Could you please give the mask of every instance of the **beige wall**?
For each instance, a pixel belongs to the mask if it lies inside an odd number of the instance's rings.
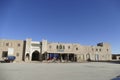
[[[16,60],[15,61],[17,62],[22,61],[23,54],[23,50],[24,42],[23,40],[0,40],[0,59],[4,59],[2,57],[2,52],[4,51],[8,51],[8,49],[13,49],[13,56],[16,56]],[[7,46],[7,44],[8,44],[8,45]]]
[[[88,59],[88,55],[89,55],[91,60],[111,60],[111,49],[109,44],[107,43],[101,43],[101,45],[91,46],[86,46],[75,43],[76,44],[66,43],[61,43],[47,42],[48,43],[46,49],[47,47],[47,53],[62,53],[60,54],[65,53],[73,53],[77,55],[77,58],[78,62],[82,60],[87,60]],[[62,45],[62,48],[64,45],[65,49],[62,49],[60,50],[55,47],[59,46]],[[70,48],[67,47],[71,46],[70,47]]]
[[[37,41],[32,41],[32,39],[26,39],[25,43],[24,42],[23,40],[0,40],[0,59],[2,59],[2,52],[4,51],[8,51],[9,48],[13,48],[14,50],[14,54],[12,55],[16,56],[16,61],[22,61],[22,57],[24,56],[24,60],[26,61],[30,61],[31,61],[32,55],[32,54],[34,51],[38,51],[41,54],[43,54],[47,52],[48,53],[61,53],[59,54],[67,53],[65,54],[73,53],[77,56],[77,60],[78,62],[82,61],[86,61],[89,57],[92,60],[111,60],[111,48],[109,44],[107,43],[102,43],[98,44],[95,46],[89,46],[81,45],[77,43],[63,43],[53,42],[49,42],[46,40],[42,40],[41,42]],[[30,60],[28,60],[28,56],[27,58],[26,55],[29,54],[29,59]],[[6,46],[7,43],[9,43],[9,46]],[[62,49],[58,49],[61,47],[59,46],[62,46]],[[20,46],[17,45],[20,44]],[[24,45],[24,43],[25,44],[25,48]],[[16,55],[19,54],[19,56]],[[25,49],[25,53],[24,51]],[[57,47],[58,45],[58,48]]]

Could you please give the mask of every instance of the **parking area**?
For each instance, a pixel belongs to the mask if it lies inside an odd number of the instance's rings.
[[[101,62],[91,62],[89,63],[0,63],[0,80],[120,80],[119,76],[120,74],[120,64],[109,63]]]

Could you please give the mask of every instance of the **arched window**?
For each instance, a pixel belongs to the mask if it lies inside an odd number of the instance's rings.
[[[95,50],[98,51],[98,49]]]
[[[19,47],[20,47],[20,43],[16,45],[18,46]]]
[[[59,49],[62,49],[62,45],[61,46],[60,44]]]
[[[109,51],[109,49],[106,50]]]
[[[70,49],[70,46],[68,46],[68,49]]]
[[[65,49],[65,46],[63,46],[63,49]]]
[[[58,45],[57,44],[56,49],[58,49]]]
[[[9,43],[6,43],[6,46],[9,46]]]
[[[78,48],[75,49],[78,50]]]

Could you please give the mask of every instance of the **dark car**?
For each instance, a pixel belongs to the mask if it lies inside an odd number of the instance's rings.
[[[12,62],[17,58],[14,56],[8,56],[4,61],[8,63]]]

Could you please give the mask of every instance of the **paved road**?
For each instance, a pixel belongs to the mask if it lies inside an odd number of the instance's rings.
[[[94,63],[0,63],[0,80],[120,80],[120,78],[116,78],[116,76],[120,75],[120,64],[105,63],[99,62],[100,63],[96,62],[92,62]]]

